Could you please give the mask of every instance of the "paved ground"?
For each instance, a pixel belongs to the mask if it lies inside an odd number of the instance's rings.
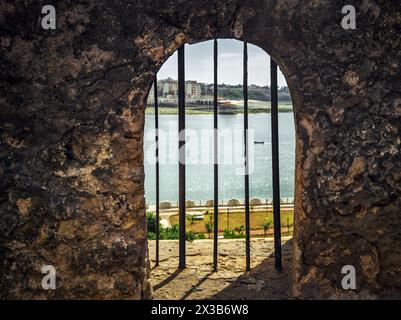
[[[166,240],[160,241],[160,263],[159,267],[154,267],[155,241],[150,241],[149,246],[152,269],[151,273],[155,299],[171,299],[175,300],[184,299],[226,299],[231,300],[262,299],[289,299],[289,279],[292,247],[290,238],[283,236],[283,272],[274,271],[273,239],[251,239],[251,271],[245,274],[245,239],[232,240],[226,239],[219,240],[219,272],[212,273],[212,256],[213,240],[199,240],[192,242],[187,242],[187,267],[184,271],[177,270],[178,260],[178,240]]]

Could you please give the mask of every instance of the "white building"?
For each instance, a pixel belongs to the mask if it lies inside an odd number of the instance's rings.
[[[201,85],[195,81],[186,81],[185,85],[186,97],[192,99],[197,99],[201,98]]]
[[[158,87],[159,95],[164,98],[178,98],[178,81],[169,78],[162,80],[158,81]],[[185,90],[186,98],[193,99],[197,99],[201,98],[202,92],[200,83],[197,83],[197,81],[185,81]]]

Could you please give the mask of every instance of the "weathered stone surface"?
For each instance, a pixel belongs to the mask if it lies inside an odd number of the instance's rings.
[[[401,9],[398,1],[381,0],[357,2],[357,30],[343,30],[340,25],[342,1],[261,0],[205,1],[184,0],[152,1],[88,1],[82,4],[68,0],[57,3],[58,30],[49,32],[40,27],[41,2],[7,1],[0,2],[0,83],[0,271],[0,298],[151,298],[145,223],[143,152],[144,103],[155,74],[166,59],[183,43],[193,43],[218,37],[241,39],[259,46],[273,56],[286,76],[294,101],[297,141],[296,205],[293,278],[293,295],[306,298],[338,298],[348,296],[368,298],[401,297],[401,156],[400,152],[401,108],[401,32]],[[345,293],[341,288],[341,267],[347,264],[356,266],[358,291]],[[58,288],[54,291],[41,290],[41,266],[53,264],[58,271]]]

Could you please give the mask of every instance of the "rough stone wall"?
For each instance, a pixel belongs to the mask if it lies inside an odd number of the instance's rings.
[[[215,38],[237,38],[260,46],[276,59],[287,79],[294,102],[297,138],[296,225],[294,247],[293,294],[303,298],[334,298],[349,297],[372,298],[401,297],[401,153],[400,149],[401,111],[401,8],[398,0],[351,1],[357,8],[357,30],[342,30],[341,23],[343,1],[263,0],[206,1],[184,0],[148,1],[57,1],[57,31],[45,31],[40,26],[40,9],[47,1],[8,1],[0,0],[0,70],[0,298],[127,298],[138,299],[151,297],[145,226],[143,151],[144,104],[155,73],[162,64],[180,45]],[[356,266],[358,289],[354,292],[341,290],[341,267],[348,264]],[[58,290],[41,290],[41,267],[47,264],[54,265],[57,271]]]

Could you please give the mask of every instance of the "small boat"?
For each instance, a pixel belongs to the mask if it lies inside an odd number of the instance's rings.
[[[228,101],[220,101],[218,102],[219,110],[219,114],[226,114],[230,115],[233,114],[237,114],[238,110],[238,107]]]
[[[264,144],[264,141],[254,141],[254,144]]]

